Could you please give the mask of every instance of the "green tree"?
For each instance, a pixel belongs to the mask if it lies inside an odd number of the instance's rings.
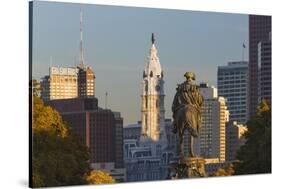
[[[89,170],[89,153],[87,147],[82,142],[79,137],[72,133],[63,121],[59,113],[50,107],[44,105],[43,101],[39,97],[33,96],[32,127],[32,174],[32,186],[35,187],[54,186],[71,185],[85,184],[87,183],[84,176]]]
[[[238,161],[235,165],[235,174],[246,174],[267,173],[271,173],[271,107],[267,101],[262,101],[262,102],[257,109],[257,114],[247,122],[248,130],[245,134],[246,142],[240,149],[237,154]]]
[[[115,179],[112,177],[107,173],[97,170],[94,170],[90,172],[86,177],[87,182],[90,184],[110,184],[115,183]]]
[[[224,167],[225,168],[220,168],[215,171],[215,172],[210,175],[213,176],[230,176],[234,174],[234,168],[233,164],[230,164]]]

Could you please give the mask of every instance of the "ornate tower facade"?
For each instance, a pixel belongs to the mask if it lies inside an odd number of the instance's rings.
[[[141,131],[142,137],[141,135],[141,140],[149,139],[155,142],[162,141],[166,141],[165,124],[165,119],[164,98],[165,94],[164,93],[164,86],[163,73],[157,53],[157,50],[155,44],[155,39],[153,33],[151,38],[152,44],[149,54],[147,63],[143,72],[142,90],[141,101],[142,104],[141,109],[142,130]]]

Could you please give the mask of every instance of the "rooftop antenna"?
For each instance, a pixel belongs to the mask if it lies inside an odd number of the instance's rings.
[[[105,95],[105,109],[107,109],[107,105],[108,97],[108,92],[106,90]]]
[[[77,63],[77,58],[78,57],[74,56],[74,67],[76,67]]]
[[[50,60],[49,65],[50,63],[49,67],[51,68],[53,63],[52,56],[50,56]]]
[[[83,43],[83,13],[80,7],[80,67],[84,68],[84,58]]]

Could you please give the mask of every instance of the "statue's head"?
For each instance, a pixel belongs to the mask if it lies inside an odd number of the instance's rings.
[[[195,74],[192,72],[186,72],[184,75],[185,79],[186,77],[187,82],[191,84],[192,83],[195,81]]]

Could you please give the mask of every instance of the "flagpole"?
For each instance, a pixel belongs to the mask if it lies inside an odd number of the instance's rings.
[[[242,46],[242,60],[244,63],[244,46]]]
[[[242,49],[242,61],[244,61],[244,53],[245,47],[246,47],[244,43],[243,42]]]

